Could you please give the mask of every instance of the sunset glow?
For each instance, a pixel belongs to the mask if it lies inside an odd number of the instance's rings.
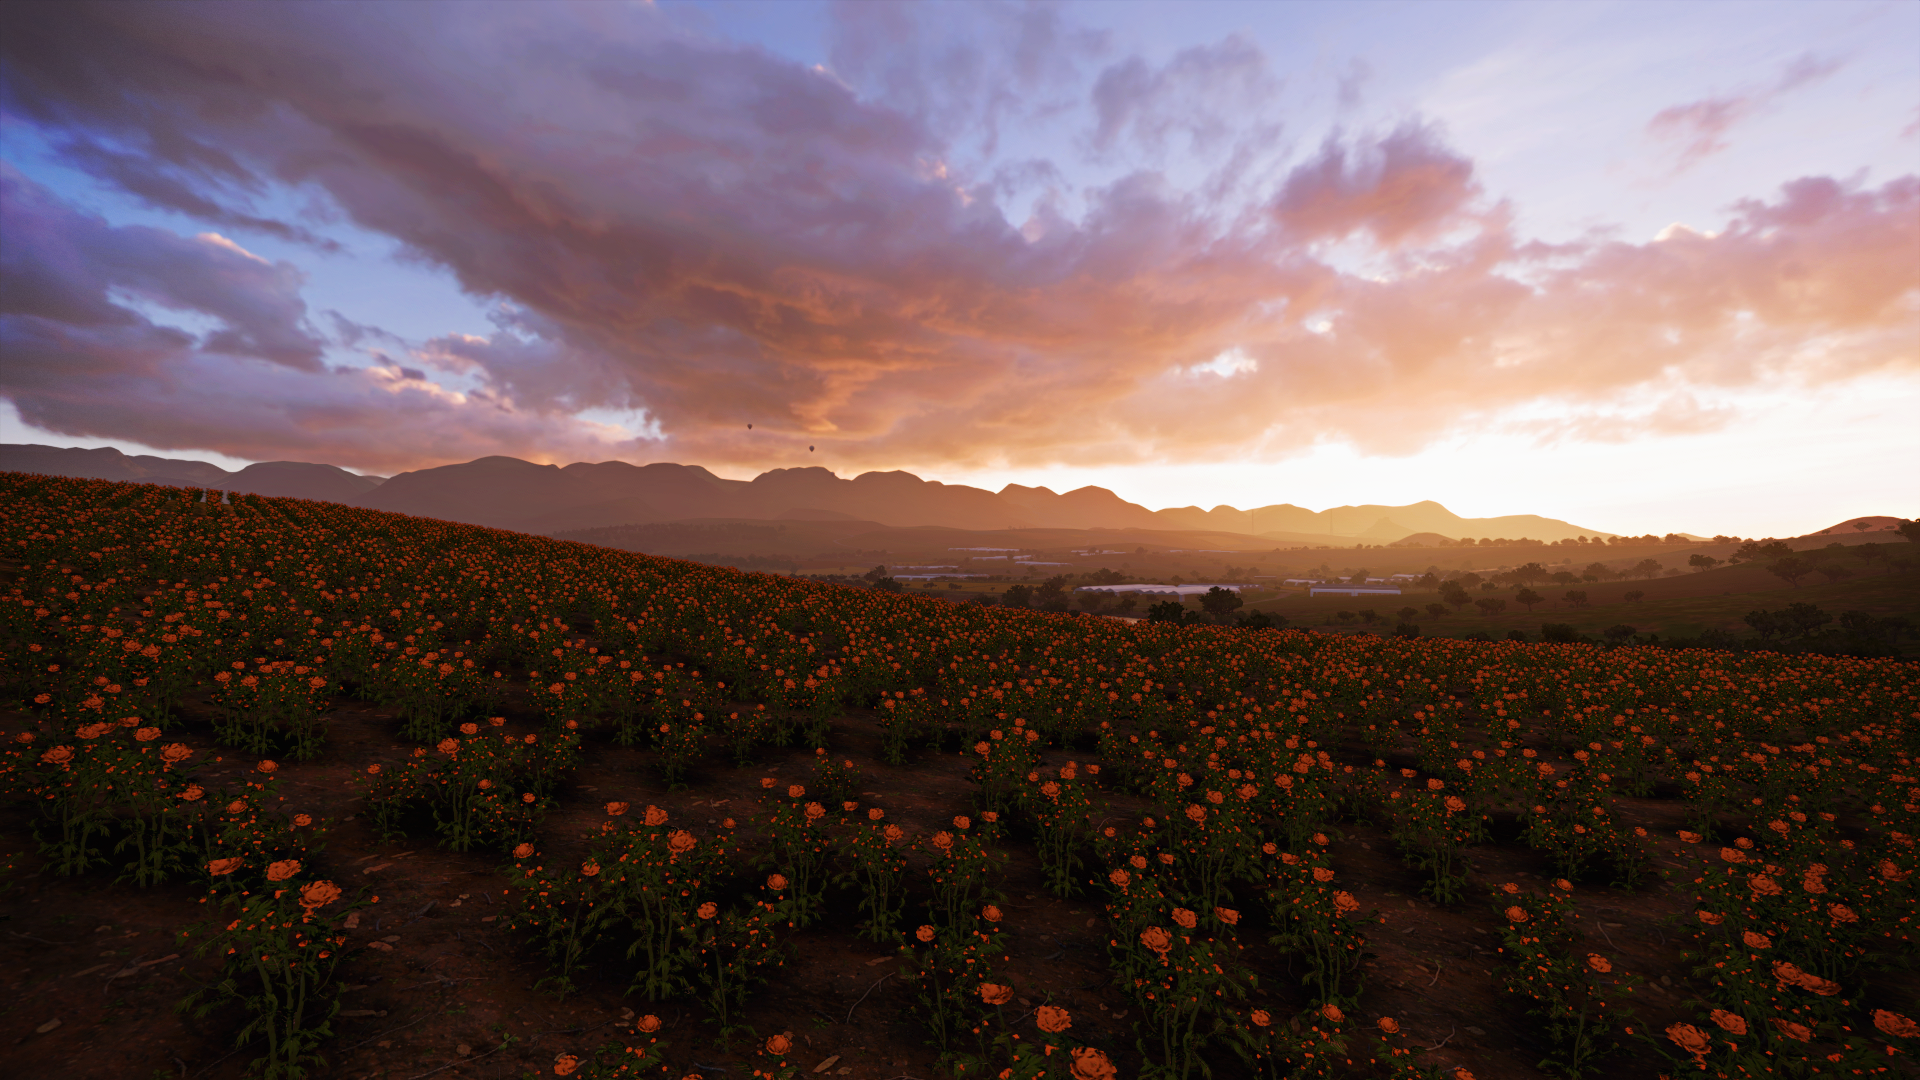
[[[1853,515],[1914,514],[1920,378],[1920,5],[1882,3],[854,4],[417,2],[400,4],[10,4],[0,18],[0,442],[119,448],[220,462],[315,461],[382,475],[502,454],[539,462],[672,460],[742,479],[779,467],[906,471],[955,484],[1099,485],[1147,506],[1442,502],[1463,516],[1536,513],[1619,532],[1795,536]]]

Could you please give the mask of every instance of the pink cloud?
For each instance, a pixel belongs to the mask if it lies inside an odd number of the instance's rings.
[[[882,11],[834,64],[869,64],[901,100],[861,98],[831,73],[679,34],[644,9],[483,4],[382,6],[380,20],[344,19],[333,5],[33,7],[0,34],[9,110],[113,155],[74,154],[73,163],[182,211],[214,218],[266,183],[317,184],[347,216],[502,303],[493,335],[408,342],[335,316],[330,337],[309,325],[297,271],[163,230],[108,226],[9,176],[2,389],[30,422],[59,431],[255,457],[320,459],[379,472],[497,453],[548,459],[665,456],[717,466],[752,466],[816,444],[837,468],[1194,460],[1343,438],[1375,451],[1407,452],[1454,431],[1498,427],[1525,408],[1558,417],[1537,430],[1580,438],[1623,415],[1656,425],[1715,424],[1720,414],[1690,404],[1707,390],[1840,379],[1916,365],[1920,179],[1905,177],[1871,188],[1814,176],[1733,206],[1723,229],[1642,244],[1586,242],[1548,248],[1513,236],[1511,207],[1486,201],[1471,161],[1417,120],[1379,136],[1338,136],[1282,175],[1245,216],[1145,170],[1082,193],[1075,218],[1044,202],[1024,234],[996,202],[1009,188],[1058,176],[1049,162],[1028,162],[1021,176],[971,176],[951,159],[961,92],[1002,79],[1052,95],[1070,75],[1045,49],[1045,21],[1004,26],[1029,52],[938,47],[911,17]],[[1122,62],[1087,140],[1188,143],[1212,121],[1173,124],[1170,102],[1212,100],[1202,61],[1159,69]],[[115,303],[115,288],[215,320],[224,328],[199,340]],[[667,437],[643,444],[575,419],[582,410],[643,410]],[[1322,247],[1364,238],[1379,265],[1369,277],[1335,268]],[[367,350],[379,367],[328,369],[322,347]],[[1258,68],[1228,42],[1218,60],[1229,74]],[[902,40],[926,70],[892,66],[886,48]],[[1229,350],[1246,363],[1206,369]]]
[[[1680,145],[1674,169],[1676,174],[1730,147],[1729,132],[1745,120],[1761,112],[1780,97],[1800,87],[1820,81],[1840,68],[1841,63],[1805,54],[1790,62],[1772,85],[1737,94],[1708,98],[1660,110],[1648,123],[1647,132],[1657,139]]]

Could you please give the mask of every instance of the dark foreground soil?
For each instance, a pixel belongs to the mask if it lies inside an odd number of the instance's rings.
[[[678,1001],[655,1008],[622,996],[627,980],[611,961],[590,969],[565,1000],[534,986],[547,972],[543,956],[499,927],[507,868],[496,854],[448,854],[423,834],[404,844],[384,844],[368,826],[350,782],[370,762],[395,762],[406,754],[391,717],[351,702],[336,711],[324,757],[281,769],[289,809],[335,821],[318,869],[349,888],[372,884],[381,900],[365,917],[356,946],[383,939],[392,949],[357,948],[341,969],[348,989],[320,1077],[383,1078],[551,1076],[554,1057],[633,1037],[634,1010],[659,1013],[677,1075],[746,1080],[745,1037],[722,1048],[702,1007]],[[251,1053],[232,1051],[238,1012],[183,1017],[175,1003],[215,974],[216,962],[177,940],[181,929],[209,917],[197,887],[110,885],[111,874],[70,880],[42,872],[30,838],[31,807],[0,810],[0,851],[13,856],[12,886],[0,900],[0,1076],[135,1080],[240,1078]],[[1468,1068],[1478,1080],[1536,1077],[1546,1044],[1500,987],[1484,893],[1504,882],[1537,883],[1553,872],[1508,829],[1497,842],[1472,849],[1474,899],[1452,910],[1427,903],[1379,827],[1346,825],[1332,846],[1341,883],[1382,920],[1368,934],[1364,1019],[1394,1015],[1431,1066]],[[748,1002],[746,1022],[761,1036],[792,1031],[806,1072],[871,1080],[933,1080],[935,1052],[904,1010],[911,997],[886,949],[855,937],[856,896],[835,893],[825,922],[794,935],[787,964]],[[1013,842],[1005,880],[1008,965],[1022,1013],[1049,1002],[1072,1013],[1071,1037],[1109,1052],[1123,1078],[1140,1075],[1134,1013],[1108,971],[1104,914],[1096,899],[1058,900],[1044,892],[1033,845]],[[591,740],[571,786],[542,828],[543,848],[557,861],[603,820],[606,801],[659,805],[697,835],[711,835],[725,816],[756,814],[764,797],[760,778],[805,784],[813,769],[809,750],[772,751],[740,769],[716,747],[678,791],[667,791],[648,754]],[[1655,834],[1657,873],[1633,893],[1583,884],[1575,902],[1590,945],[1647,980],[1635,1008],[1658,1028],[1681,1019],[1690,990],[1671,916],[1693,908],[1684,886],[1698,852],[1675,840],[1682,803],[1658,799],[1621,801],[1618,816]],[[964,756],[923,752],[903,768],[882,763],[878,722],[856,713],[835,723],[828,749],[859,766],[862,809],[877,806],[912,835],[923,835],[974,809]],[[1263,944],[1249,950],[1260,979],[1305,1005],[1286,958]],[[254,765],[213,745],[204,725],[189,723],[182,738],[209,757],[224,754],[209,787]],[[1614,1057],[1604,1075],[1657,1076],[1654,1058]],[[1879,990],[1890,1000],[1920,1000],[1920,980],[1907,973]],[[1247,902],[1242,942],[1264,942],[1257,902]],[[1113,819],[1137,817],[1145,801],[1109,793]],[[1227,1053],[1212,1056],[1216,1079],[1242,1075],[1240,1064]],[[1045,762],[1098,761],[1097,755],[1054,750]],[[0,715],[0,729],[19,730],[25,718]]]

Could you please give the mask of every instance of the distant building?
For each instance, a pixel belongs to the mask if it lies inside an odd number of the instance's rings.
[[[1137,584],[1081,586],[1075,589],[1075,593],[1100,592],[1115,594],[1126,594],[1135,593],[1147,596],[1158,596],[1181,599],[1192,596],[1204,595],[1211,589],[1216,587],[1236,593],[1249,586],[1233,584],[1197,584],[1175,585],[1136,583]]]
[[[1395,586],[1373,585],[1352,585],[1326,585],[1314,586],[1309,590],[1310,596],[1393,596],[1401,595],[1401,589]]]

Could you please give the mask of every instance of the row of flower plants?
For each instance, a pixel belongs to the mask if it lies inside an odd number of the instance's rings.
[[[0,689],[28,718],[2,763],[6,795],[35,803],[42,856],[58,873],[114,872],[137,885],[205,874],[214,904],[275,903],[282,919],[234,919],[226,935],[257,925],[324,934],[353,915],[341,897],[301,907],[316,829],[268,817],[267,795],[203,792],[170,729],[204,715],[223,746],[297,761],[321,750],[332,697],[349,694],[387,706],[417,750],[361,777],[370,816],[389,833],[433,830],[448,847],[513,855],[518,932],[545,949],[563,992],[589,958],[612,950],[648,1002],[697,995],[729,1036],[789,932],[817,921],[829,887],[858,892],[863,936],[901,949],[928,1033],[953,1068],[973,1074],[1098,1076],[1106,1057],[1044,1026],[1015,1032],[1000,1007],[995,885],[1006,842],[1033,843],[1051,891],[1106,901],[1114,973],[1141,1004],[1137,1049],[1149,1075],[1189,1076],[1231,1056],[1268,1076],[1421,1069],[1386,1017],[1361,1036],[1366,915],[1338,881],[1328,837],[1352,820],[1383,824],[1436,903],[1478,903],[1467,856],[1507,820],[1564,875],[1561,893],[1493,898],[1513,963],[1506,986],[1552,1038],[1547,1070],[1590,1075],[1635,1040],[1667,1056],[1674,1073],[1819,1075],[1880,1071],[1916,1037],[1913,1022],[1873,996],[1878,974],[1912,962],[1920,679],[1896,661],[1618,648],[1398,640],[1120,623],[850,590],[321,503],[9,474],[0,477],[0,560],[14,568],[0,607]],[[846,708],[875,710],[891,764],[955,750],[975,759],[976,819],[922,838],[854,812],[855,765],[822,752],[811,787],[713,838],[667,827],[657,811],[611,815],[586,863],[548,869],[538,856],[541,819],[586,739],[647,747],[672,786],[713,756],[748,765],[768,747],[823,746]],[[1617,822],[1622,799],[1683,798],[1692,842],[1721,849],[1685,887],[1696,895],[1694,1020],[1652,1032],[1621,1001],[1637,976],[1573,948],[1563,909],[1575,881],[1642,887],[1655,838]],[[243,998],[270,1068],[297,1070],[324,1037],[307,990],[231,965],[226,996]],[[1306,967],[1303,989],[1260,984],[1235,935],[1245,905],[1262,905],[1271,939]],[[1151,812],[1114,825],[1104,791],[1146,796]],[[576,1060],[577,1070],[631,1069],[646,1056],[631,1051]],[[532,730],[487,715],[524,689]],[[730,869],[750,853],[770,876],[748,890]]]

